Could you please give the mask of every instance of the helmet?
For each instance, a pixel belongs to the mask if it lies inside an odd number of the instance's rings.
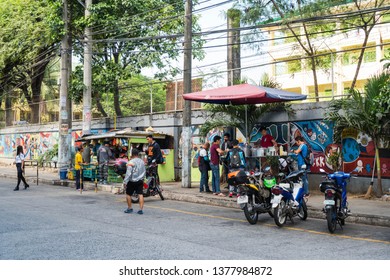
[[[122,159],[118,159],[115,163],[114,165],[114,169],[115,173],[119,174],[117,175],[122,175],[126,174],[127,168],[127,161]]]

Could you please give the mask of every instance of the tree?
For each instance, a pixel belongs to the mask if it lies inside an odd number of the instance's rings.
[[[331,101],[329,109],[325,116],[326,119],[335,122],[335,134],[339,134],[345,128],[352,127],[368,134],[373,140],[375,148],[378,185],[376,196],[383,196],[381,180],[381,168],[378,148],[381,140],[388,140],[389,136],[388,132],[390,128],[390,72],[385,71],[369,79],[366,83],[364,92],[360,92],[356,90],[350,92],[347,98],[335,100]]]
[[[364,12],[369,8],[374,9],[382,7],[387,4],[388,1],[384,0],[366,1],[357,0],[353,0],[353,5],[344,5],[340,6],[340,10],[344,12],[350,12],[357,11],[357,15],[341,19],[341,22],[344,27],[350,27],[355,28],[358,30],[362,30],[364,34],[364,37],[360,52],[357,60],[357,64],[354,77],[351,84],[350,89],[354,89],[357,81],[360,69],[362,63],[364,58],[364,54],[368,45],[369,36],[374,27],[381,21],[382,14],[377,12],[368,13]]]
[[[57,51],[56,46],[61,33],[59,27],[61,23],[59,15],[59,1],[51,0],[46,1],[42,0],[4,0],[0,5],[0,30],[2,30],[0,37],[0,78],[0,82],[2,94],[6,96],[12,92],[20,92],[26,99],[29,105],[32,114],[31,121],[35,123],[39,122],[39,103],[41,100],[41,88],[46,68],[50,62],[55,56]]]
[[[243,11],[243,21],[248,24],[265,25],[272,23],[288,28],[282,28],[286,36],[286,40],[288,40],[296,43],[293,49],[300,48],[303,53],[302,57],[307,57],[303,60],[298,56],[298,62],[302,61],[303,68],[309,67],[313,73],[314,93],[318,102],[319,92],[317,74],[318,69],[328,69],[330,66],[329,55],[325,55],[321,48],[321,44],[316,43],[315,39],[320,36],[328,36],[334,34],[338,28],[341,32],[347,33],[352,29],[361,29],[364,33],[364,37],[358,59],[354,78],[351,84],[351,90],[355,87],[361,65],[364,58],[364,53],[367,47],[369,35],[374,27],[381,19],[382,13],[375,11],[387,4],[385,0],[366,1],[352,0],[352,4],[344,0],[319,0],[315,1],[301,0],[292,1],[290,0],[272,0],[268,1],[246,0],[239,0],[236,5]],[[345,14],[333,19],[328,16],[336,13]],[[367,9],[372,9],[372,11],[367,12]]]
[[[109,93],[113,95],[113,101],[116,116],[123,116],[120,93],[121,83],[139,74],[143,68],[153,67],[156,71],[156,78],[165,78],[170,75],[174,75],[180,71],[172,66],[172,61],[179,57],[182,47],[181,35],[184,29],[184,2],[169,0],[121,1],[111,0],[94,0],[91,10],[92,15],[90,19],[86,21],[82,18],[77,19],[77,29],[81,40],[85,24],[89,25],[93,30],[92,34],[94,39],[93,70],[98,70],[100,78],[97,83],[94,77],[92,85],[95,99],[101,101],[103,94]],[[78,44],[75,48],[76,53],[83,57],[82,44]],[[193,47],[198,50],[201,45],[202,41],[195,38]],[[194,50],[194,57],[202,57],[202,51]],[[199,29],[195,18],[194,32]],[[105,80],[104,84],[99,82]]]
[[[122,95],[120,95],[122,116],[128,116],[138,114],[145,114],[151,112],[151,104],[150,99],[152,94],[152,104],[153,112],[160,112],[165,110],[165,101],[166,99],[165,84],[141,75],[135,75],[126,80],[121,80],[122,86],[118,89]],[[106,72],[99,69],[93,69],[93,74],[94,85],[92,103],[96,106],[103,117],[114,116],[115,114],[115,109],[112,105],[114,102],[114,94],[105,88],[107,81],[107,77],[103,76]],[[79,65],[73,73],[71,88],[72,98],[77,104],[82,102],[83,92],[84,87],[82,78],[83,74],[82,67]],[[96,89],[102,89],[101,93],[97,93]]]

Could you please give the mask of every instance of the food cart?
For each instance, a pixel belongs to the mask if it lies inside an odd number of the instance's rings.
[[[158,132],[152,131],[144,131],[134,130],[131,128],[127,128],[120,130],[114,130],[104,133],[84,136],[78,139],[77,142],[85,142],[90,141],[101,142],[108,141],[111,143],[120,143],[122,147],[126,147],[126,154],[129,156],[133,147],[138,147],[141,151],[141,155],[143,159],[146,157],[147,141],[146,137],[149,135],[153,135],[154,139],[160,146],[164,159],[164,163],[159,165],[159,176],[161,182],[165,182],[174,181],[175,178],[174,173],[174,151],[173,147],[174,145],[173,136]],[[113,167],[116,161],[109,161],[109,176],[108,181],[113,183],[119,182],[123,179],[113,171]],[[89,173],[87,170],[91,170],[94,168],[85,168],[86,170],[84,177],[92,179],[93,174],[96,174],[96,170]],[[97,163],[94,157],[90,165],[96,167]]]

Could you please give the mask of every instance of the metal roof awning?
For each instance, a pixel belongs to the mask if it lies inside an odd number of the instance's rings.
[[[147,135],[152,135],[156,139],[165,139],[167,135],[163,133],[157,132],[142,131],[134,130],[131,128],[126,128],[122,130],[117,130],[111,131],[104,133],[89,135],[83,136],[75,141],[77,142],[81,142],[91,140],[107,139],[108,140],[114,138],[126,138],[141,139],[145,139]]]

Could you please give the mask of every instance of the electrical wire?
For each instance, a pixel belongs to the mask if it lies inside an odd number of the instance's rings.
[[[201,32],[197,33],[193,33],[196,34],[202,35],[209,34],[214,34],[219,33],[222,31],[220,30],[212,30],[210,31]],[[247,27],[243,27],[243,28],[236,29],[238,28],[232,29],[225,29],[225,31],[228,30],[230,31],[235,30],[251,30],[246,28],[249,28]],[[206,48],[218,47],[223,47],[220,45],[216,45],[218,46],[209,46]],[[381,10],[381,11],[390,9],[388,8],[390,7],[383,7]],[[340,14],[338,15],[332,15],[335,16],[336,18],[340,18]],[[257,26],[253,26],[250,28],[257,28]],[[280,38],[278,38],[274,40],[280,40]],[[255,43],[257,41],[252,41],[252,43]],[[306,21],[304,22],[310,22],[305,19]],[[267,41],[261,40],[262,41],[266,42]],[[229,1],[224,1],[227,2],[231,2]],[[375,10],[378,11],[379,11],[379,9]],[[361,14],[361,11],[358,13]],[[180,50],[184,50],[182,49],[177,49]],[[205,1],[203,2],[207,2],[209,1]],[[284,38],[288,38],[287,36]],[[225,45],[222,46],[226,46],[226,43]],[[165,38],[167,38],[166,35]],[[350,28],[353,29],[355,28]],[[326,32],[325,30],[324,33]],[[176,35],[171,35],[174,36]],[[372,12],[371,10],[370,12]],[[325,18],[324,16],[323,18]],[[327,18],[329,18],[328,16]],[[303,36],[302,34],[301,36]],[[171,38],[173,38],[172,36]],[[135,39],[137,39],[136,37]],[[138,39],[140,39],[139,37]],[[205,48],[207,47],[203,47]],[[199,49],[201,49],[200,47]]]
[[[340,19],[354,15],[359,15],[372,13],[382,11],[386,11],[390,10],[390,5],[385,7],[381,7],[369,9],[362,11],[357,11],[347,12],[325,16],[319,16],[308,18],[293,20],[288,23],[290,24],[294,24],[312,22],[329,19]],[[95,43],[100,42],[121,42],[138,41],[156,39],[165,39],[180,38],[184,36],[184,34],[167,34],[169,35],[136,37],[115,39],[111,38],[90,40],[82,40],[82,42],[91,42]],[[225,33],[235,31],[241,31],[254,29],[259,28],[259,29],[263,28],[278,27],[282,23],[278,22],[276,23],[271,23],[256,25],[234,28],[229,28],[217,30],[208,31],[200,32],[195,32],[191,35],[196,36],[202,36],[219,33]]]

